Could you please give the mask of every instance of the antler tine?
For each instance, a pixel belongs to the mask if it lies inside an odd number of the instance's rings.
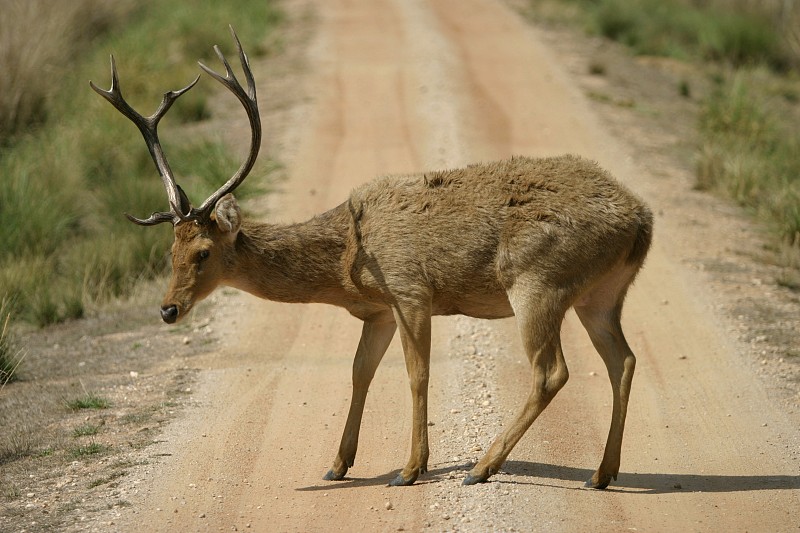
[[[174,203],[170,201],[171,212],[154,212],[146,219],[140,219],[127,213],[123,213],[130,221],[142,226],[149,226],[165,222],[171,222],[175,224],[192,220],[191,213],[187,214],[183,214],[181,209]],[[180,186],[178,186],[178,191],[181,196],[184,205],[189,206],[190,202]]]
[[[248,58],[232,26],[230,30],[236,45],[239,57],[247,82],[248,88],[246,92],[234,74],[228,62],[217,45],[213,48],[226,69],[226,76],[221,75],[200,62],[199,66],[207,73],[226,87],[237,97],[244,107],[249,120],[252,134],[249,155],[234,175],[219,189],[202,203],[200,207],[192,211],[204,215],[211,210],[219,199],[235,190],[246,178],[256,161],[261,142],[261,126],[256,94],[256,89]]]
[[[187,86],[179,90],[166,92],[157,110],[150,117],[145,117],[132,108],[122,96],[116,64],[112,54],[111,59],[112,82],[110,90],[103,90],[90,81],[91,88],[106,99],[121,113],[135,124],[141,133],[144,139],[165,187],[172,212],[156,212],[146,219],[139,219],[125,213],[129,220],[140,225],[152,225],[169,221],[176,223],[184,219],[187,215],[181,211],[181,206],[189,206],[185,196],[177,184],[159,141],[157,130],[158,123],[175,101],[179,97],[193,87],[199,81],[200,75]]]

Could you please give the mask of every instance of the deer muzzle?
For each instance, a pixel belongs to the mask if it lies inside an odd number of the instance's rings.
[[[179,314],[178,309],[176,305],[166,305],[161,307],[161,316],[163,321],[169,324],[173,324],[177,321]]]

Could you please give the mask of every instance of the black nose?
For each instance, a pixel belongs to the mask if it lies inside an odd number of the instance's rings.
[[[164,322],[171,324],[177,320],[178,316],[178,310],[177,306],[173,305],[167,306],[162,306],[161,311],[161,316]]]

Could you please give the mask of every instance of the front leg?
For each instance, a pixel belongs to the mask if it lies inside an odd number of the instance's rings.
[[[417,306],[399,307],[394,309],[396,321],[399,327],[411,389],[413,414],[411,448],[411,455],[405,468],[390,482],[390,486],[402,486],[414,484],[419,475],[426,472],[429,453],[427,421],[427,403],[430,361],[431,325],[431,314],[429,305],[421,309]]]
[[[343,479],[349,467],[353,466],[357,449],[360,426],[368,390],[376,370],[384,355],[396,331],[396,326],[393,315],[390,312],[365,320],[360,341],[354,358],[352,378],[353,382],[353,393],[347,418],[338,453],[332,467],[323,478],[326,480],[339,480]]]

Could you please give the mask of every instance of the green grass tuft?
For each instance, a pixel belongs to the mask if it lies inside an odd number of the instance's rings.
[[[110,483],[128,474],[126,471],[116,471],[104,477],[98,478],[93,480],[88,483],[88,488],[93,488]]]
[[[93,424],[87,423],[82,425],[75,428],[72,433],[73,438],[77,438],[87,436],[94,436],[99,432],[100,426]]]
[[[70,448],[68,452],[70,456],[77,459],[100,454],[104,453],[108,451],[108,447],[94,442],[87,445]]]
[[[106,409],[111,406],[110,402],[106,399],[98,396],[92,393],[87,393],[83,396],[66,402],[66,406],[70,409],[74,411],[86,409]]]

